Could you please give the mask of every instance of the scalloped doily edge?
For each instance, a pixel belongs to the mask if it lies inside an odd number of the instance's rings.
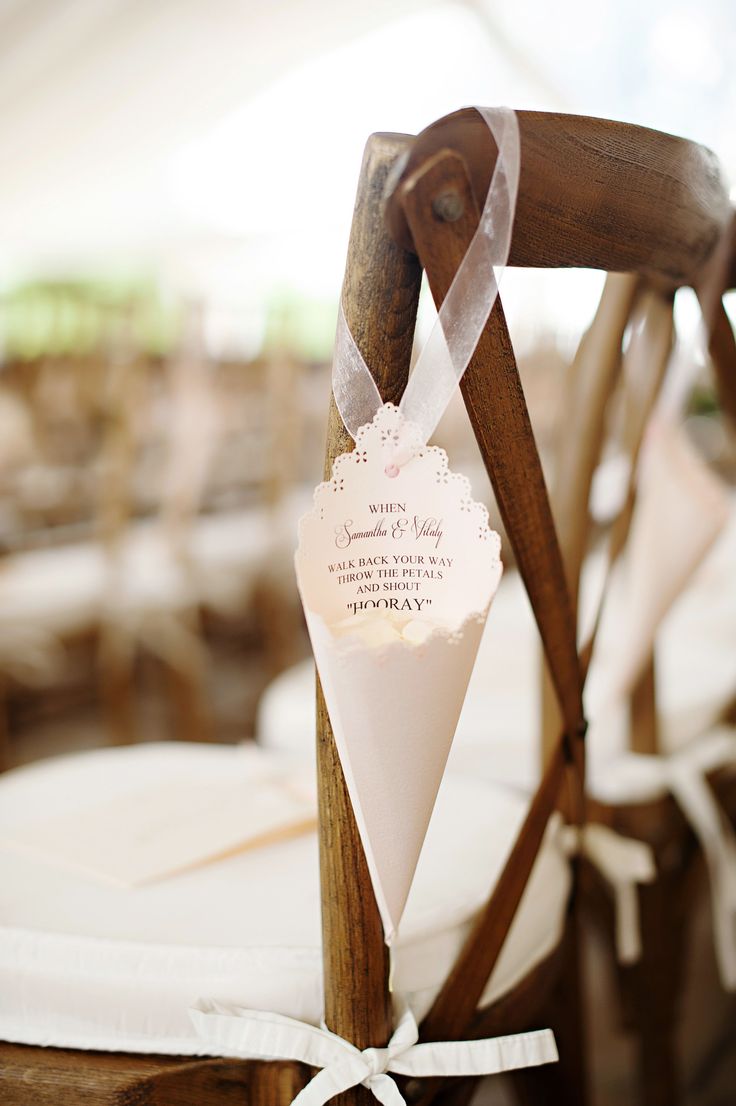
[[[304,553],[302,540],[304,530],[309,523],[320,520],[321,500],[331,492],[334,494],[341,490],[341,471],[345,466],[356,462],[356,456],[361,454],[360,448],[369,432],[381,428],[381,423],[388,419],[397,420],[400,428],[407,428],[409,437],[418,445],[412,457],[421,457],[429,454],[439,462],[438,481],[456,483],[466,492],[460,501],[468,504],[466,509],[479,517],[480,529],[491,539],[495,549],[492,555],[494,566],[496,561],[502,567],[500,534],[491,528],[488,511],[485,505],[473,498],[472,487],[468,478],[462,473],[453,472],[449,466],[449,459],[445,450],[438,446],[422,445],[418,427],[405,418],[398,407],[387,402],[379,409],[371,422],[363,425],[358,431],[353,450],[341,454],[333,461],[331,479],[320,482],[314,490],[312,508],[299,518],[297,556]]]

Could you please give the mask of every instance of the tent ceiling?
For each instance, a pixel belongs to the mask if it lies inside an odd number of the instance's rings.
[[[420,5],[418,0],[371,0],[371,4],[349,4],[339,0],[270,0],[154,0],[0,0],[0,242],[24,253],[68,245],[82,211],[91,237],[108,223],[108,241],[124,241],[133,225],[142,238],[166,233],[167,214],[161,177],[172,154],[269,82],[316,51],[325,50]],[[62,232],[67,211],[69,233]]]
[[[626,118],[700,138],[736,167],[736,82],[730,60],[736,53],[736,13],[731,0],[599,0],[562,0],[555,6],[535,0],[371,0],[371,4],[348,0],[0,0],[0,276],[97,257],[160,256],[175,241],[215,246],[223,235],[253,235],[244,200],[256,174],[283,187],[293,145],[292,165],[323,159],[326,130],[334,146],[344,145],[344,162],[332,172],[334,195],[349,204],[360,146],[370,129],[415,129],[437,114],[467,102],[500,102]],[[285,192],[267,196],[262,189],[252,208],[288,204]],[[361,69],[336,56],[343,43],[355,48]],[[323,197],[322,217],[341,201]]]

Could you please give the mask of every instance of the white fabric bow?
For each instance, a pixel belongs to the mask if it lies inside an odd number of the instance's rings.
[[[321,1069],[293,1101],[292,1106],[322,1106],[338,1094],[361,1083],[385,1106],[405,1106],[405,1101],[389,1072],[414,1078],[487,1075],[554,1062],[558,1055],[552,1030],[544,1030],[480,1040],[418,1043],[418,1026],[408,1006],[402,1008],[394,1033],[386,1047],[360,1050],[346,1040],[325,1029],[280,1015],[200,1000],[189,1012],[198,1034],[221,1055],[262,1060],[291,1060]]]
[[[706,777],[710,771],[736,764],[736,735],[725,726],[693,741],[683,749],[669,756],[626,753],[612,760],[605,773],[605,792],[598,788],[599,797],[605,801],[620,802],[633,794],[650,793],[653,788],[669,792],[675,799],[701,845],[709,874],[715,950],[721,979],[725,990],[736,991],[736,833],[720,807]]]
[[[602,824],[588,824],[583,827],[561,826],[562,844],[567,856],[578,854],[585,856],[609,884],[613,892],[615,905],[616,949],[619,963],[630,964],[639,960],[642,948],[638,905],[637,884],[653,882],[656,877],[656,866],[652,850],[646,843],[621,835]]]

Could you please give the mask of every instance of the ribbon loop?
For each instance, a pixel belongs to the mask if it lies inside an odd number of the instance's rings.
[[[553,1062],[558,1059],[554,1037],[550,1029],[482,1040],[418,1043],[418,1028],[412,1011],[404,1004],[395,1030],[387,1046],[359,1051],[353,1044],[326,1030],[281,1015],[202,1001],[189,1012],[197,1033],[220,1054],[256,1060],[291,1060],[322,1068],[293,1100],[292,1106],[323,1106],[335,1096],[357,1085],[365,1085],[383,1106],[407,1106],[397,1084],[388,1073],[418,1077],[481,1076]]]
[[[520,143],[518,121],[512,108],[475,108],[489,127],[497,146],[498,154],[478,226],[439,311],[429,336],[411,375],[400,404],[400,409],[405,418],[419,430],[420,446],[427,443],[448,405],[471,358],[498,295],[498,285],[509,255],[520,173]],[[371,421],[382,403],[377,387],[351,333],[341,304],[339,311],[332,372],[333,393],[340,415],[349,433],[355,438],[360,427]],[[388,463],[401,466],[409,457],[404,449],[402,456],[397,455]]]

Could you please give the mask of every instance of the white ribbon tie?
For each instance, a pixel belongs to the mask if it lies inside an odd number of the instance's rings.
[[[368,1048],[361,1051],[349,1042],[325,1029],[280,1015],[212,1002],[201,1001],[189,1012],[197,1032],[220,1055],[257,1060],[285,1060],[298,1062],[321,1069],[293,1101],[292,1106],[323,1106],[335,1096],[361,1083],[385,1106],[405,1106],[405,1100],[390,1073],[415,1078],[489,1075],[554,1062],[558,1059],[554,1037],[550,1029],[481,1040],[418,1043],[418,1027],[412,1011],[404,1005],[393,1034],[386,1048]]]

